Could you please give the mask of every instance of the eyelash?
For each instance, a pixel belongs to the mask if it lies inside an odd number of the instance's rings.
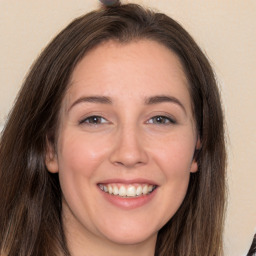
[[[165,125],[176,124],[176,122],[173,118],[161,115],[157,115],[157,116],[152,117],[145,123],[150,124]],[[87,117],[79,122],[79,124],[97,125],[105,124],[109,122],[104,118],[100,116],[94,115],[92,116]],[[101,120],[100,122],[98,121]]]
[[[104,118],[100,116],[95,115],[87,117],[79,122],[79,124],[97,125],[104,124],[108,122],[105,118]],[[98,119],[101,119],[101,122],[97,122],[100,120]],[[103,119],[104,121],[103,123],[102,121]]]
[[[173,118],[162,115],[159,115],[155,116],[149,119],[150,120],[146,122],[149,124],[165,125],[176,124],[176,122]],[[153,121],[150,121],[151,120]]]

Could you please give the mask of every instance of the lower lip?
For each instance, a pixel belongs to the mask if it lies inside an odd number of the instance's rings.
[[[154,197],[157,192],[157,188],[156,188],[149,194],[136,197],[121,197],[111,194],[105,192],[100,189],[99,189],[102,194],[107,201],[116,206],[125,209],[133,209],[144,206],[145,205],[149,203]]]

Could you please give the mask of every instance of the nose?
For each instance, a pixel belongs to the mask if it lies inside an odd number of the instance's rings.
[[[143,137],[136,128],[128,128],[124,129],[121,129],[116,136],[112,152],[111,151],[110,159],[111,163],[115,165],[120,165],[127,168],[132,168],[144,165],[148,162],[148,155],[145,146],[144,147],[145,142],[143,139]]]

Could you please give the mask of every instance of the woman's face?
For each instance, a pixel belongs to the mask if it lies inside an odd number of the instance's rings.
[[[64,98],[60,115],[60,123],[57,147],[55,154],[49,146],[46,162],[49,172],[58,172],[63,195],[63,211],[64,225],[66,232],[81,241],[86,238],[113,242],[119,244],[132,244],[148,241],[155,241],[158,232],[176,212],[184,199],[189,182],[190,172],[197,172],[197,164],[193,158],[195,149],[198,144],[187,81],[181,65],[178,59],[170,50],[156,42],[147,40],[122,44],[112,41],[102,44],[89,52],[76,67],[72,76],[70,86]]]

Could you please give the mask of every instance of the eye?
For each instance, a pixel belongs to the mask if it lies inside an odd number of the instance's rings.
[[[165,116],[155,116],[151,118],[150,118],[147,123],[152,124],[166,125],[171,124],[175,124],[176,122],[175,120],[169,117]]]
[[[95,116],[91,116],[87,117],[79,122],[79,124],[97,125],[108,123],[108,121],[104,118],[103,117],[94,115]]]

